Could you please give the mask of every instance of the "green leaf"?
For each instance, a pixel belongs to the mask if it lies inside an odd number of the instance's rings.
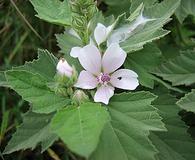
[[[70,52],[72,48],[78,46],[78,47],[82,47],[82,41],[78,38],[77,37],[70,34],[66,32],[62,33],[64,34],[56,34],[56,38],[57,38],[58,45],[60,48],[61,49],[60,52],[68,55],[69,56],[70,56]]]
[[[54,55],[46,50],[40,50],[39,48],[38,53],[38,59],[31,62],[26,62],[25,65],[12,68],[15,70],[19,70],[28,71],[35,74],[38,74],[47,81],[49,82],[53,81],[54,77],[56,73],[56,68],[58,60]]]
[[[89,157],[89,155],[93,152],[97,145],[98,144],[100,135],[105,124],[105,123],[109,121],[109,115],[105,108],[98,104],[92,103],[87,103],[77,107],[75,107],[71,106],[62,110],[61,110],[56,114],[51,123],[51,127],[54,132],[61,138],[68,147],[69,149],[78,154],[85,157]]]
[[[134,71],[138,74],[138,78],[140,82],[140,84],[146,87],[153,88],[154,86],[154,76],[150,73],[149,72],[159,65],[161,61],[161,52],[156,45],[152,44],[148,44],[150,45],[146,45],[143,50],[135,52],[132,54],[128,54],[128,56],[125,63],[125,67]]]
[[[30,0],[30,1],[34,7],[34,8],[38,14],[36,16],[45,21],[59,25],[65,26],[67,25],[71,25],[71,10],[69,5],[68,0],[62,0],[64,1],[56,0],[48,0],[50,1],[42,0]]]
[[[148,44],[146,45],[145,45],[143,50],[137,51],[132,54],[128,54],[127,58],[124,65],[126,66],[124,67],[135,71],[138,75],[138,77],[140,84],[146,87],[153,89],[155,82],[155,81],[163,85],[167,88],[174,91],[182,93],[184,93],[184,91],[178,88],[171,86],[172,85],[151,74],[150,71],[151,71],[157,67],[162,61],[162,56],[161,52],[155,44]]]
[[[180,0],[165,0],[159,3],[157,3],[145,9],[144,14],[146,17],[151,18],[156,18],[159,23],[164,24],[166,20],[170,20],[170,17],[174,14],[175,10],[179,7],[180,3]]]
[[[74,58],[70,56],[70,52],[73,47],[82,47],[82,41],[76,37],[66,32],[62,33],[64,34],[56,34],[56,38],[57,38],[58,45],[60,48],[61,49],[60,52],[64,54],[64,58],[72,65],[73,65],[78,69],[76,70],[81,70],[82,67],[81,66],[78,60],[79,59]]]
[[[167,36],[167,37],[162,40],[161,41],[161,45],[160,43],[159,47],[162,53],[163,59],[165,62],[170,59],[172,59],[180,55],[180,47],[179,49],[176,45],[175,47],[175,44],[171,44],[172,40],[171,38]],[[170,45],[167,45],[168,44]]]
[[[107,124],[103,131],[99,144],[97,148],[91,157],[90,160],[110,159],[115,160],[133,160],[131,159],[140,160],[148,160],[154,160],[154,156],[157,152],[157,151],[148,138],[150,131],[164,131],[165,129],[163,123],[161,122],[161,118],[158,114],[156,109],[150,105],[152,101],[157,97],[149,92],[137,92],[135,93],[124,93],[119,95],[115,95],[111,100],[109,106],[109,110],[111,118],[111,122]]]
[[[153,5],[155,5],[153,4],[159,0],[132,0],[131,7],[130,9],[131,13],[136,10],[137,6],[138,7],[142,2],[146,8],[148,8],[152,6]]]
[[[138,5],[134,12],[131,12],[131,14],[127,20],[130,22],[132,22],[137,18],[138,18],[139,15],[142,14],[142,13],[144,9],[144,4],[142,3],[139,5]]]
[[[12,138],[9,142],[4,151],[4,154],[9,154],[16,151],[23,149],[23,150],[29,148],[33,149],[39,144],[43,145],[42,146],[42,151],[46,150],[58,137],[53,133],[51,131],[49,127],[50,121],[53,116],[53,114],[39,114],[31,112],[27,112],[24,116],[23,119],[23,123],[18,127],[16,132],[13,134]],[[50,144],[46,146],[46,145],[43,146],[46,140],[51,142]]]
[[[177,105],[183,109],[184,109],[188,111],[195,112],[195,90],[194,89],[189,93],[187,94],[177,102]]]
[[[129,13],[130,8],[131,4],[131,0],[124,0],[120,1],[120,5],[118,0],[104,0],[104,1],[108,6],[108,8],[106,12],[107,15],[113,15],[117,16],[125,12]]]
[[[132,34],[127,40],[121,43],[121,47],[127,52],[132,52],[137,50],[142,49],[144,44],[148,43],[161,38],[169,33],[169,31],[165,30],[162,29],[162,26],[168,22],[169,20],[170,22],[170,17],[174,12],[179,5],[180,1],[178,0],[164,0],[163,2],[155,4],[149,8],[146,8],[144,11],[144,16],[150,19],[155,19],[155,20],[148,22],[147,22],[143,28],[136,31],[136,33]]]
[[[143,48],[144,44],[148,43],[161,38],[168,34],[169,32],[169,31],[161,29],[159,29],[155,31],[155,29],[152,29],[152,26],[150,31],[148,28],[148,30],[144,29],[138,33],[133,35],[128,39],[124,42],[121,43],[121,47],[127,52],[133,52],[139,50]]]
[[[195,16],[195,1],[193,0],[181,0],[181,4],[180,5],[176,11],[175,13],[180,23],[183,23],[184,19],[189,15],[191,15]]]
[[[163,160],[194,160],[195,154],[194,150],[195,146],[195,143],[187,132],[188,127],[185,125],[178,113],[180,110],[175,103],[176,103],[177,100],[173,97],[167,94],[164,94],[159,96],[159,98],[154,101],[153,105],[157,108],[159,113],[162,117],[166,127],[168,131],[166,132],[153,132],[150,137],[151,137],[152,142],[156,147],[159,151],[159,153],[156,158],[156,159]]]
[[[58,140],[58,136],[57,135],[53,133],[53,130],[51,135],[51,133],[48,134],[47,132],[47,136],[44,136],[46,137],[42,140],[41,145],[41,153],[42,153],[47,150],[50,146],[52,146],[53,143],[57,140]],[[50,130],[49,132],[51,132]]]
[[[70,100],[65,97],[61,97],[60,95],[56,95],[54,92],[50,91],[48,87],[47,86],[47,82],[42,76],[25,71],[13,70],[6,72],[6,77],[8,82],[12,89],[14,89],[17,93],[23,97],[23,99],[33,104],[33,111],[37,113],[48,113],[56,111],[58,109],[62,108],[68,104],[69,104]]]
[[[182,54],[174,59],[169,60],[165,63],[162,64],[152,72],[155,74],[161,77],[165,80],[171,81],[174,86],[183,85],[187,85],[187,86],[192,84],[195,83],[195,69],[194,71],[195,65],[195,52],[193,51],[187,51]]]
[[[155,77],[153,77],[155,81],[159,83],[168,89],[174,91],[184,94],[182,93],[186,93],[186,90],[175,87],[174,87],[169,83],[165,81],[164,82],[161,78],[157,77],[153,76]]]

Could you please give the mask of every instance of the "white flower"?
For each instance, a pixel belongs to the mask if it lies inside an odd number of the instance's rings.
[[[105,104],[109,104],[109,100],[114,94],[114,87],[123,89],[128,90],[133,90],[139,85],[137,77],[139,76],[134,72],[134,71],[126,69],[122,69],[116,70],[120,67],[121,67],[125,60],[127,55],[125,51],[120,48],[119,44],[113,43],[107,49],[103,56],[101,56],[101,54],[98,49],[95,45],[88,45],[82,48],[78,57],[80,63],[83,67],[85,70],[81,71],[80,76],[79,74],[78,80],[74,87],[76,87],[84,89],[93,89],[97,87],[97,90],[94,97],[94,101],[97,102],[101,102]]]
[[[94,37],[97,44],[99,45],[107,40],[108,37],[112,30],[113,30],[115,23],[114,23],[111,25],[107,27],[100,23],[98,23],[94,31]],[[81,47],[73,47],[71,50],[70,55],[75,58],[77,58],[80,53]],[[90,38],[90,43],[91,45],[95,45],[94,40],[93,42],[92,38]],[[74,31],[72,30],[71,30],[68,32],[75,36],[76,35]]]
[[[58,74],[68,76],[66,77],[71,77],[73,73],[73,69],[68,63],[65,59],[62,58],[62,60],[61,58],[57,65],[56,69],[57,69]]]

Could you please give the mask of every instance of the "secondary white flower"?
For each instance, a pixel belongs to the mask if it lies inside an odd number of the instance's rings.
[[[98,49],[95,45],[88,45],[82,48],[80,51],[81,52],[78,57],[80,63],[83,67],[85,70],[81,71],[80,76],[79,74],[78,80],[74,87],[76,87],[84,89],[93,89],[97,87],[97,90],[94,97],[94,101],[97,102],[102,102],[106,104],[110,103],[109,102],[109,100],[114,94],[114,87],[123,89],[128,90],[134,90],[139,84],[137,77],[139,76],[134,72],[134,71],[126,69],[122,69],[116,70],[120,67],[121,67],[125,60],[127,55],[125,51],[120,48],[119,44],[113,43],[107,49],[103,56],[101,56],[101,54]]]
[[[57,65],[56,69],[57,69],[58,74],[68,76],[66,77],[71,77],[73,73],[73,69],[63,57],[62,60],[61,58]]]
[[[94,37],[97,44],[99,45],[107,40],[108,37],[112,30],[113,30],[115,23],[114,23],[111,25],[107,27],[100,23],[98,23],[94,31]],[[80,53],[81,47],[73,47],[71,50],[70,55],[75,58],[77,58]],[[77,38],[75,31],[71,29],[69,32],[70,34],[76,36]],[[94,40],[93,42],[92,38],[90,38],[90,43],[91,45],[95,45]]]
[[[144,17],[142,11],[139,16],[134,20],[134,22],[129,25],[125,25],[122,27],[112,32],[114,33],[108,38],[107,45],[108,46],[113,43],[119,43],[124,41],[130,37],[138,27],[142,26],[143,27],[146,23],[150,21],[154,21],[156,19],[150,19],[146,17]]]

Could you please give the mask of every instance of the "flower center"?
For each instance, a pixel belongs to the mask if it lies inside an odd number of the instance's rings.
[[[109,82],[111,78],[109,74],[107,74],[101,73],[100,76],[97,77],[99,83],[104,84],[108,83]]]

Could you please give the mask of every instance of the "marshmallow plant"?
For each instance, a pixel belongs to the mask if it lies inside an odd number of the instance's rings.
[[[46,50],[38,50],[38,59],[7,71],[3,75],[6,80],[4,84],[18,93],[25,101],[29,102],[30,106],[29,111],[24,114],[23,122],[17,129],[15,133],[6,147],[3,154],[7,154],[17,151],[29,148],[33,149],[40,144],[42,152],[46,151],[56,159],[64,158],[78,160],[82,159],[97,160],[122,160],[189,159],[193,159],[194,152],[191,150],[195,147],[187,133],[184,124],[181,124],[177,114],[179,110],[175,104],[176,99],[169,95],[166,89],[162,89],[162,85],[175,92],[183,93],[182,91],[159,78],[161,76],[165,79],[172,82],[176,85],[181,84],[189,85],[193,83],[192,73],[189,79],[181,78],[180,72],[191,73],[185,70],[191,65],[186,65],[184,69],[176,63],[186,60],[193,61],[192,56],[186,57],[183,55],[176,61],[166,62],[167,64],[157,68],[163,61],[167,57],[163,57],[157,45],[151,42],[164,36],[170,32],[161,27],[169,21],[171,16],[179,5],[179,0],[165,0],[160,3],[136,1],[129,1],[130,12],[120,15],[115,19],[111,16],[105,18],[97,8],[94,0],[62,0],[30,0],[38,14],[38,17],[48,22],[65,27],[65,32],[61,34],[56,34],[58,45],[61,48],[59,56],[64,58],[57,58],[51,53]],[[65,156],[59,158],[55,152],[55,148],[60,148],[60,153],[64,152]],[[176,80],[170,74],[176,70]],[[54,152],[50,147],[54,143],[59,147],[54,147]],[[150,4],[150,7],[144,9],[144,4]],[[184,100],[178,103],[182,106],[186,103]],[[168,68],[173,66],[173,71]],[[193,93],[188,96],[193,98]],[[184,151],[186,147],[189,151]],[[183,147],[181,150],[181,143]]]

